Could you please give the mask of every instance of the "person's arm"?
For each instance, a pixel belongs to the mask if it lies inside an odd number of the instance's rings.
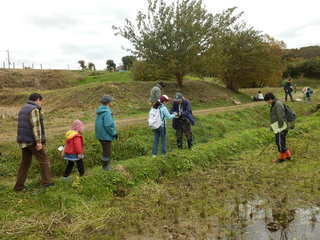
[[[40,111],[37,109],[35,109],[31,112],[30,117],[30,121],[32,128],[36,143],[36,146],[37,150],[41,150],[42,148],[43,135],[41,127],[40,118]]]
[[[168,107],[163,106],[161,109],[163,119],[172,119],[176,117],[176,113],[170,114],[167,108]]]
[[[117,135],[116,128],[113,118],[110,112],[106,112],[104,116],[103,123],[105,128],[109,135],[113,136],[112,137]]]

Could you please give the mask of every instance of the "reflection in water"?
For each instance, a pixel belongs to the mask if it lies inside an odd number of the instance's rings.
[[[289,209],[286,199],[272,204],[272,208],[268,208],[266,203],[263,201],[257,201],[246,203],[236,203],[232,208],[232,219],[220,216],[218,220],[218,235],[212,236],[210,240],[222,239],[231,240],[313,240],[320,240],[320,226],[317,220],[320,216],[320,208],[301,209]]]

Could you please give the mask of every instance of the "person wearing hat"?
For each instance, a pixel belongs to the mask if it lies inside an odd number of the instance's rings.
[[[159,82],[158,84],[151,89],[150,94],[150,98],[149,98],[151,105],[155,104],[159,99],[161,96],[161,89],[165,87],[165,84],[163,82]]]
[[[160,111],[160,117],[162,122],[160,127],[157,129],[153,129],[154,135],[154,141],[152,149],[152,157],[156,157],[158,152],[159,138],[161,141],[161,147],[162,145],[161,152],[163,156],[167,153],[167,149],[166,144],[167,143],[166,138],[166,127],[167,125],[166,120],[169,119],[173,119],[178,114],[176,113],[170,114],[170,113],[165,105],[165,104],[169,102],[169,97],[166,95],[162,95],[159,99],[153,106],[153,108],[161,110]]]
[[[180,149],[184,148],[183,147],[183,135],[185,135],[187,139],[188,147],[190,149],[192,148],[193,144],[193,139],[191,126],[195,124],[195,121],[193,116],[190,102],[184,98],[182,94],[178,92],[177,94],[176,92],[175,100],[172,107],[171,112],[178,112],[177,116],[173,120],[173,128],[176,130],[177,146]]]
[[[279,158],[273,161],[275,163],[280,163],[286,160],[290,160],[292,155],[292,154],[286,145],[286,139],[288,132],[288,126],[286,118],[286,108],[284,104],[276,98],[274,94],[272,93],[267,93],[264,98],[265,101],[271,106],[270,111],[270,117],[271,125],[275,125],[275,122],[279,129],[275,130],[274,129],[276,144],[278,148],[279,154]]]
[[[102,97],[101,101],[100,101],[102,105],[97,109],[96,113],[96,117],[95,128],[96,138],[100,141],[102,148],[103,152],[102,159],[102,165],[103,169],[107,171],[112,169],[110,168],[111,154],[111,149],[112,141],[117,139],[118,137],[116,128],[116,124],[113,118],[111,107],[112,107],[113,98],[110,96],[106,95]]]

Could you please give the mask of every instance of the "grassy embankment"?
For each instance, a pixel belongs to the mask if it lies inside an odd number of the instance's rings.
[[[46,239],[50,238],[61,239],[96,239],[123,239],[127,236],[137,235],[136,239],[143,239],[142,236],[156,236],[160,239],[165,239],[176,231],[193,232],[199,236],[212,230],[208,224],[193,225],[193,222],[200,223],[207,221],[213,217],[217,218],[222,230],[228,230],[226,226],[233,221],[234,211],[228,207],[229,204],[240,203],[257,198],[273,197],[269,202],[270,207],[287,194],[290,198],[292,205],[300,203],[312,204],[318,191],[316,171],[311,168],[316,166],[317,155],[312,148],[305,149],[306,144],[314,146],[318,138],[319,126],[319,114],[307,117],[300,117],[295,131],[290,134],[294,139],[292,145],[296,155],[293,164],[276,165],[270,164],[276,151],[273,145],[269,145],[273,140],[272,134],[261,125],[267,126],[267,107],[259,107],[239,113],[220,114],[207,119],[200,119],[209,129],[209,136],[205,128],[195,129],[197,136],[204,135],[205,141],[197,144],[192,152],[172,150],[166,158],[137,157],[128,155],[129,159],[115,163],[114,167],[119,170],[105,173],[98,166],[88,170],[88,175],[81,179],[74,177],[70,182],[56,181],[58,185],[46,191],[37,188],[37,180],[33,179],[30,190],[24,193],[13,193],[9,185],[3,186],[0,192],[2,200],[0,216],[2,224],[0,235],[8,239],[23,238]],[[312,106],[297,102],[294,107],[300,116],[308,114]],[[144,144],[146,140],[138,137],[135,143],[137,147]],[[190,222],[196,229],[192,231],[186,229],[185,221]],[[302,191],[306,192],[305,196],[296,196]],[[260,152],[267,145],[267,151]],[[309,162],[303,165],[302,159]],[[306,139],[302,144],[299,139]],[[294,180],[297,185],[290,185]],[[35,176],[35,171],[30,175]],[[290,188],[283,192],[286,187]]]

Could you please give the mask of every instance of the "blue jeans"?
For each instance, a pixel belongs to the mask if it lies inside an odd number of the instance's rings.
[[[166,129],[165,127],[161,127],[153,131],[154,133],[154,141],[152,149],[152,155],[157,155],[158,150],[159,138],[161,139],[161,143],[162,149],[161,147],[161,152],[163,155],[166,154],[167,151],[166,146]]]

